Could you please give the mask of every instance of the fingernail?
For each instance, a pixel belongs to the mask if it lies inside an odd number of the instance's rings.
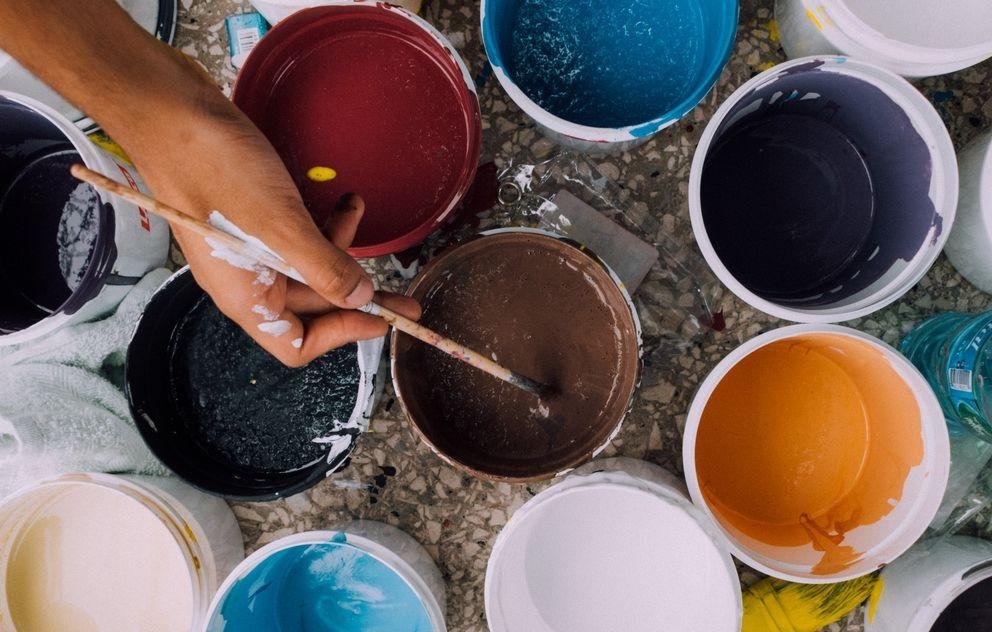
[[[340,212],[344,211],[357,209],[357,194],[350,192],[342,195],[338,201],[335,210]]]
[[[372,282],[368,278],[364,278],[346,298],[345,301],[347,307],[356,308],[364,306],[371,301],[374,295],[374,288]]]

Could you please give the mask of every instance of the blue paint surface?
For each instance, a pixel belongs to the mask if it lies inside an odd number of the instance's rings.
[[[429,632],[433,629],[426,608],[409,585],[394,571],[382,562],[339,538],[331,542],[287,548],[270,556],[232,587],[208,627],[210,631],[243,632]]]
[[[544,109],[565,120],[587,126],[609,128],[636,127],[638,135],[646,135],[691,109],[712,86],[729,54],[736,26],[737,4],[735,0],[486,0],[483,35],[492,65],[503,68],[520,89]]]

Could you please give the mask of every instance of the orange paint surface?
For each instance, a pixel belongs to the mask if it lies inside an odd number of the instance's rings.
[[[883,518],[900,498],[910,470],[923,461],[923,447],[921,413],[912,392],[879,350],[855,339],[835,334],[807,334],[765,345],[745,357],[720,381],[704,409],[696,441],[696,469],[703,495],[720,522],[729,529],[774,546],[811,546],[824,554],[812,572],[829,575],[841,571],[858,559],[860,553],[844,543],[844,535],[856,527],[872,524]]]

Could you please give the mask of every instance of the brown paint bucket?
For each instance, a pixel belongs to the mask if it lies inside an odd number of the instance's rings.
[[[640,371],[640,327],[633,304],[615,275],[595,257],[550,233],[527,229],[506,229],[487,233],[434,259],[407,291],[424,305],[423,324],[551,387],[554,394],[538,399],[396,331],[391,340],[393,385],[413,429],[443,460],[473,475],[490,479],[517,482],[546,479],[573,468],[596,455],[617,434],[631,402]]]

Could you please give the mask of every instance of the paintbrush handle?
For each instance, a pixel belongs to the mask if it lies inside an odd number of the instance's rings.
[[[306,283],[287,262],[269,252],[253,247],[244,241],[213,226],[77,163],[70,168],[74,177],[95,187],[109,192],[150,211],[177,225],[222,244],[233,251],[252,258],[260,264],[301,282]],[[372,301],[361,310],[380,317],[395,328],[423,342],[439,349],[451,356],[521,389],[540,395],[543,387],[539,383],[509,370],[490,359]]]
[[[396,329],[444,352],[454,358],[464,362],[497,378],[520,388],[539,395],[542,389],[540,384],[524,376],[518,374],[502,366],[491,359],[460,344],[377,303],[371,303],[361,310],[379,316]]]
[[[88,168],[78,164],[72,166],[70,170],[73,176],[98,188],[109,192],[156,214],[174,225],[182,227],[219,243],[236,252],[253,258],[263,265],[292,278],[297,278],[298,274],[288,263],[266,251],[253,247],[242,240],[219,229],[208,223],[187,214]]]

